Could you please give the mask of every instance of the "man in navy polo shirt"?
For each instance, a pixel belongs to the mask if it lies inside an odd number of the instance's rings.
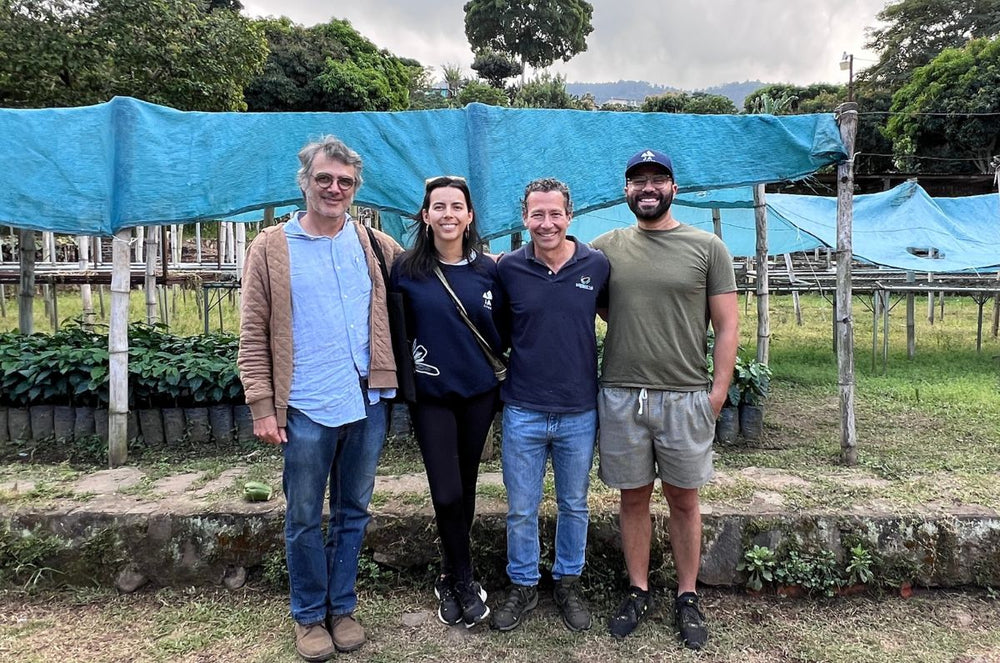
[[[499,260],[499,277],[512,313],[510,371],[500,393],[504,402],[502,464],[508,503],[507,527],[508,575],[512,584],[503,603],[493,612],[491,627],[504,631],[514,629],[538,603],[539,557],[538,513],[547,461],[551,454],[558,508],[553,575],[555,582],[554,598],[566,626],[574,632],[589,629],[592,618],[578,583],[584,564],[589,515],[587,496],[596,436],[597,354],[595,328],[596,309],[609,277],[609,263],[602,253],[565,234],[573,216],[569,188],[557,179],[545,178],[528,183],[522,203],[522,218],[532,242]]]

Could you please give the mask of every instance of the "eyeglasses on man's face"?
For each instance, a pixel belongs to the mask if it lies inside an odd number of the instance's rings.
[[[627,179],[628,186],[634,189],[644,189],[649,183],[655,188],[663,188],[672,182],[672,178],[667,175],[655,175],[653,176],[641,176]]]
[[[326,173],[319,173],[312,178],[317,186],[324,189],[328,188],[335,183],[340,190],[345,191],[353,189],[356,183],[356,179],[345,176],[341,176],[335,177]]]

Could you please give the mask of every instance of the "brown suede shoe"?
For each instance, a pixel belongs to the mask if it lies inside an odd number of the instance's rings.
[[[329,616],[332,639],[337,651],[345,653],[357,650],[367,641],[364,629],[354,618],[352,614]]]
[[[304,661],[314,662],[327,661],[335,655],[336,649],[333,641],[323,622],[307,625],[295,624],[294,628],[296,639],[296,651]]]

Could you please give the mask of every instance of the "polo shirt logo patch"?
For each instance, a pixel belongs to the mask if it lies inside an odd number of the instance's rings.
[[[488,290],[484,292],[482,296],[483,300],[483,307],[488,310],[492,311],[493,299],[492,292]]]
[[[591,284],[591,276],[582,276],[579,281],[574,285],[579,288],[592,291],[594,288]]]

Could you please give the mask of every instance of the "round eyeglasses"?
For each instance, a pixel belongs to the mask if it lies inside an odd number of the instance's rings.
[[[351,177],[343,176],[335,177],[326,173],[319,173],[312,178],[317,186],[324,189],[328,188],[335,183],[340,190],[345,191],[353,189],[357,181]]]

